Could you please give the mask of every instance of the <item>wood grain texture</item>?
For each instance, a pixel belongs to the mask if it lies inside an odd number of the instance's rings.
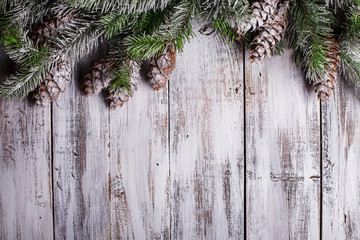
[[[244,179],[243,175],[244,167],[244,151],[243,94],[243,56],[238,44],[232,49],[216,34],[206,36],[198,33],[177,57],[177,65],[170,83],[170,134],[171,210],[171,239],[242,239],[244,234]],[[197,25],[193,28],[197,30],[201,27]]]
[[[112,225],[111,232],[112,239],[169,239],[170,210],[169,205],[169,166],[168,133],[168,96],[167,89],[162,89],[158,92],[152,89],[149,82],[144,79],[139,84],[139,89],[130,100],[123,107],[111,112],[110,129],[110,171],[111,221]]]
[[[306,88],[307,84],[300,69],[296,68],[292,51],[286,50],[284,54],[280,57],[267,58],[263,64],[246,63],[246,157],[247,199],[247,233],[248,239],[318,239],[320,235],[320,107],[315,94]]]
[[[360,239],[360,135],[360,108],[359,110],[360,102],[352,90],[343,79],[339,79],[337,84],[335,93],[327,103],[322,105],[322,130],[323,134],[322,143],[323,150],[322,155],[323,189],[323,200],[322,229],[323,239]]]
[[[79,83],[80,79],[99,55],[95,54],[91,57],[83,59],[80,63],[80,67],[76,68],[73,81],[68,87],[65,93],[60,96],[53,109],[54,159],[54,187],[55,209],[55,239],[109,239],[111,226],[110,217],[109,174],[109,110],[101,94],[87,98],[80,95]]]
[[[50,161],[51,157],[50,140],[50,108],[36,109],[29,103],[28,99],[10,101],[0,100],[0,239],[51,239],[53,234],[51,190],[51,174]],[[2,51],[0,54],[0,74],[1,78],[5,77],[7,71],[11,66]]]

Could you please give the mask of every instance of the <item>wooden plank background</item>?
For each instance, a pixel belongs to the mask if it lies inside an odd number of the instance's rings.
[[[177,57],[177,66],[166,89],[155,92],[144,78],[133,99],[121,109],[111,111],[106,107],[103,94],[88,98],[81,97],[79,87],[82,78],[92,64],[104,54],[104,48],[83,59],[74,68],[73,81],[57,102],[44,109],[35,109],[27,100],[0,101],[0,239],[360,239],[360,119],[360,102],[345,81],[339,81],[335,92],[326,104],[320,103],[294,62],[293,52],[287,49],[281,57],[267,58],[263,64],[250,64],[247,53],[240,44],[230,48],[219,35],[215,33],[210,35],[197,35]],[[5,54],[0,53],[0,78],[4,79],[11,66]],[[146,73],[146,63],[141,73]]]

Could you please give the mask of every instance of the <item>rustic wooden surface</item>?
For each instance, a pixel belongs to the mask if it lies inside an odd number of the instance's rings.
[[[228,45],[216,35],[207,36],[199,35],[185,49],[183,53],[177,59],[177,67],[169,85],[170,107],[170,160],[171,194],[170,198],[171,212],[171,236],[175,239],[194,239],[211,238],[222,239],[237,238],[244,235],[244,149],[243,134],[244,130],[243,109],[243,56],[239,46],[235,49],[230,50]]]
[[[241,46],[236,45],[231,49],[217,34],[197,35],[177,57],[177,67],[167,88],[154,92],[145,78],[140,84],[140,89],[123,108],[112,111],[106,108],[103,94],[85,99],[80,95],[79,82],[92,63],[103,55],[102,50],[83,60],[75,67],[73,82],[55,104],[43,109],[34,109],[27,100],[0,101],[0,239],[360,239],[360,120],[360,102],[345,82],[338,83],[335,93],[327,104],[320,104],[299,69],[295,67],[293,53],[288,49],[282,57],[267,59],[262,65],[250,64]],[[10,66],[5,56],[0,54],[0,75],[3,79]]]
[[[322,169],[323,181],[322,185],[323,199],[323,208],[322,206],[323,218],[322,222],[323,228],[323,239],[360,239],[360,138],[360,102],[353,92],[351,88],[340,79],[337,84],[335,94],[328,103],[322,105],[322,140],[323,144],[322,151]]]
[[[247,62],[245,70],[246,90],[246,176],[247,190],[246,194],[247,204],[247,233],[248,239],[317,239],[320,235],[320,107],[316,95],[307,89],[302,73],[293,63],[294,56],[292,51],[288,50],[280,57],[269,58],[261,65]]]

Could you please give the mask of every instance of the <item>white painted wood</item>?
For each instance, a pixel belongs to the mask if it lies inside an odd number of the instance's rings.
[[[343,79],[339,79],[335,92],[331,97],[327,103],[322,105],[322,119],[323,145],[322,162],[323,182],[322,186],[323,190],[322,225],[322,229],[323,239],[360,239],[360,140],[360,102],[351,89]]]
[[[0,239],[52,239],[54,234],[57,239],[243,239],[246,231],[247,239],[318,239],[320,235],[320,208],[322,203],[322,239],[360,239],[360,166],[358,162],[360,154],[359,101],[348,86],[340,80],[328,103],[322,105],[322,138],[320,134],[320,104],[301,71],[294,64],[292,51],[288,50],[280,57],[266,59],[263,65],[252,64],[245,58],[246,106],[243,101],[243,56],[239,46],[231,49],[216,35],[205,36],[198,34],[177,57],[177,65],[168,89],[154,91],[145,79],[132,99],[120,109],[110,112],[105,104],[103,95],[86,98],[81,96],[77,78],[52,108],[37,109],[28,104],[27,99],[7,102],[0,100]],[[76,76],[85,72],[97,55],[82,62]],[[244,183],[244,147],[246,151],[246,211],[244,207],[245,188]],[[322,179],[323,203],[320,202],[320,161],[322,155]],[[10,65],[3,64],[4,56],[0,55],[0,77]],[[54,194],[51,174],[52,138],[53,148]],[[55,200],[55,229],[53,229],[52,194]]]
[[[78,75],[88,71],[91,65],[92,59],[87,58],[81,62],[82,67],[75,70],[75,78],[68,87],[65,93],[60,96],[53,110],[54,157],[54,187],[55,209],[55,239],[109,239],[111,226],[110,217],[109,174],[109,110],[104,100],[104,96],[99,95],[86,98],[80,95],[81,90],[78,85]]]
[[[41,109],[36,109],[30,105],[27,99],[10,101],[0,100],[0,239],[52,239],[53,234],[52,213],[51,186],[51,174],[50,161],[51,157],[50,140],[50,113],[49,108]],[[0,53],[0,74],[1,78],[5,77],[4,73],[10,66],[2,53]]]
[[[170,235],[169,228],[170,216],[169,193],[169,166],[168,133],[168,94],[167,89],[162,89],[158,92],[152,89],[149,82],[144,79],[139,84],[139,89],[129,101],[121,108],[111,111],[110,128],[110,165],[111,223],[111,239],[169,239]]]
[[[177,55],[177,65],[170,83],[170,162],[171,184],[170,200],[171,208],[171,239],[242,239],[244,234],[244,179],[243,175],[244,167],[244,151],[243,94],[243,57],[241,49],[237,44],[232,50],[217,34],[206,36],[199,34],[184,46],[184,53]],[[197,25],[193,28],[197,30],[201,27]]]
[[[247,239],[318,239],[320,235],[320,111],[319,102],[312,90],[307,89],[307,84],[303,74],[295,65],[293,52],[287,49],[281,57],[267,58],[262,65],[246,61],[246,136],[247,220]]]

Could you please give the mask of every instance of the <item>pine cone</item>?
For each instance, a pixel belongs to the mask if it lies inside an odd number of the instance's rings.
[[[329,39],[332,43],[329,48],[328,51],[329,52],[327,55],[328,63],[325,69],[325,77],[319,81],[314,83],[315,90],[318,94],[318,98],[323,102],[327,101],[332,92],[335,88],[335,84],[338,73],[337,70],[340,65],[339,47],[339,43],[333,38],[329,38]]]
[[[275,14],[277,11],[277,7],[279,0],[261,0],[253,3],[251,8],[252,10],[252,14],[251,18],[245,21],[242,25],[235,29],[237,34],[237,39],[241,39],[241,38],[244,34],[250,30],[254,31],[255,30],[261,27],[265,24],[270,24],[275,21],[274,16],[275,18]]]
[[[289,4],[290,3],[286,2],[280,6],[276,11],[272,17],[272,21],[264,24],[263,26],[259,28],[259,32],[253,41],[251,45],[251,51],[250,58],[251,62],[257,61],[261,63],[265,56],[271,55],[271,50],[275,48],[276,44],[283,38],[285,32],[286,24],[286,15]]]
[[[113,74],[113,69],[112,60],[113,59],[110,58],[106,59],[102,59],[96,62],[95,64],[90,71],[85,77],[85,81],[84,81],[82,94],[87,97],[94,94],[98,94],[102,89],[107,88],[112,78]]]
[[[134,94],[134,93],[138,88],[138,83],[141,79],[140,72],[140,68],[138,64],[134,61],[130,60],[129,66],[130,70],[131,77],[131,81],[130,83],[131,87],[130,91],[118,90],[116,90],[112,92],[110,92],[106,98],[107,103],[108,102],[110,109],[115,109],[119,106],[122,107],[124,103],[128,101]]]
[[[35,102],[35,105],[44,107],[48,105],[52,101],[56,101],[60,93],[64,91],[66,87],[66,84],[70,81],[71,77],[71,67],[69,62],[65,59],[61,59],[55,63],[56,66],[52,70],[45,78],[41,84],[35,89],[31,95]],[[29,34],[29,36],[34,42],[38,47],[45,44],[50,47],[52,47],[49,38],[57,36],[61,30],[63,30],[66,26],[74,17],[74,11],[66,15],[59,15],[55,16],[52,20],[44,22],[42,25],[37,28],[37,30]]]
[[[34,31],[29,33],[29,37],[33,40],[34,44],[38,46],[42,46],[45,44],[49,46],[49,47],[53,47],[52,46],[49,40],[50,37],[54,37],[58,35],[66,26],[68,24],[69,24],[74,17],[75,16],[75,12],[70,12],[69,14],[63,15],[57,15],[50,20],[49,21],[45,21],[42,25],[38,26],[36,30]]]
[[[62,60],[57,63],[52,72],[47,75],[45,79],[33,92],[31,96],[34,101],[36,106],[39,107],[39,106],[44,107],[48,105],[52,101],[56,101],[58,97],[61,92],[65,91],[67,83],[70,81],[71,77],[70,65],[68,61]]]
[[[166,85],[171,76],[173,70],[174,70],[176,62],[176,55],[173,42],[172,43],[168,45],[168,46],[165,53],[156,58],[153,58],[150,62],[150,68],[149,72],[147,76],[154,89],[158,90],[162,88],[166,87]]]

